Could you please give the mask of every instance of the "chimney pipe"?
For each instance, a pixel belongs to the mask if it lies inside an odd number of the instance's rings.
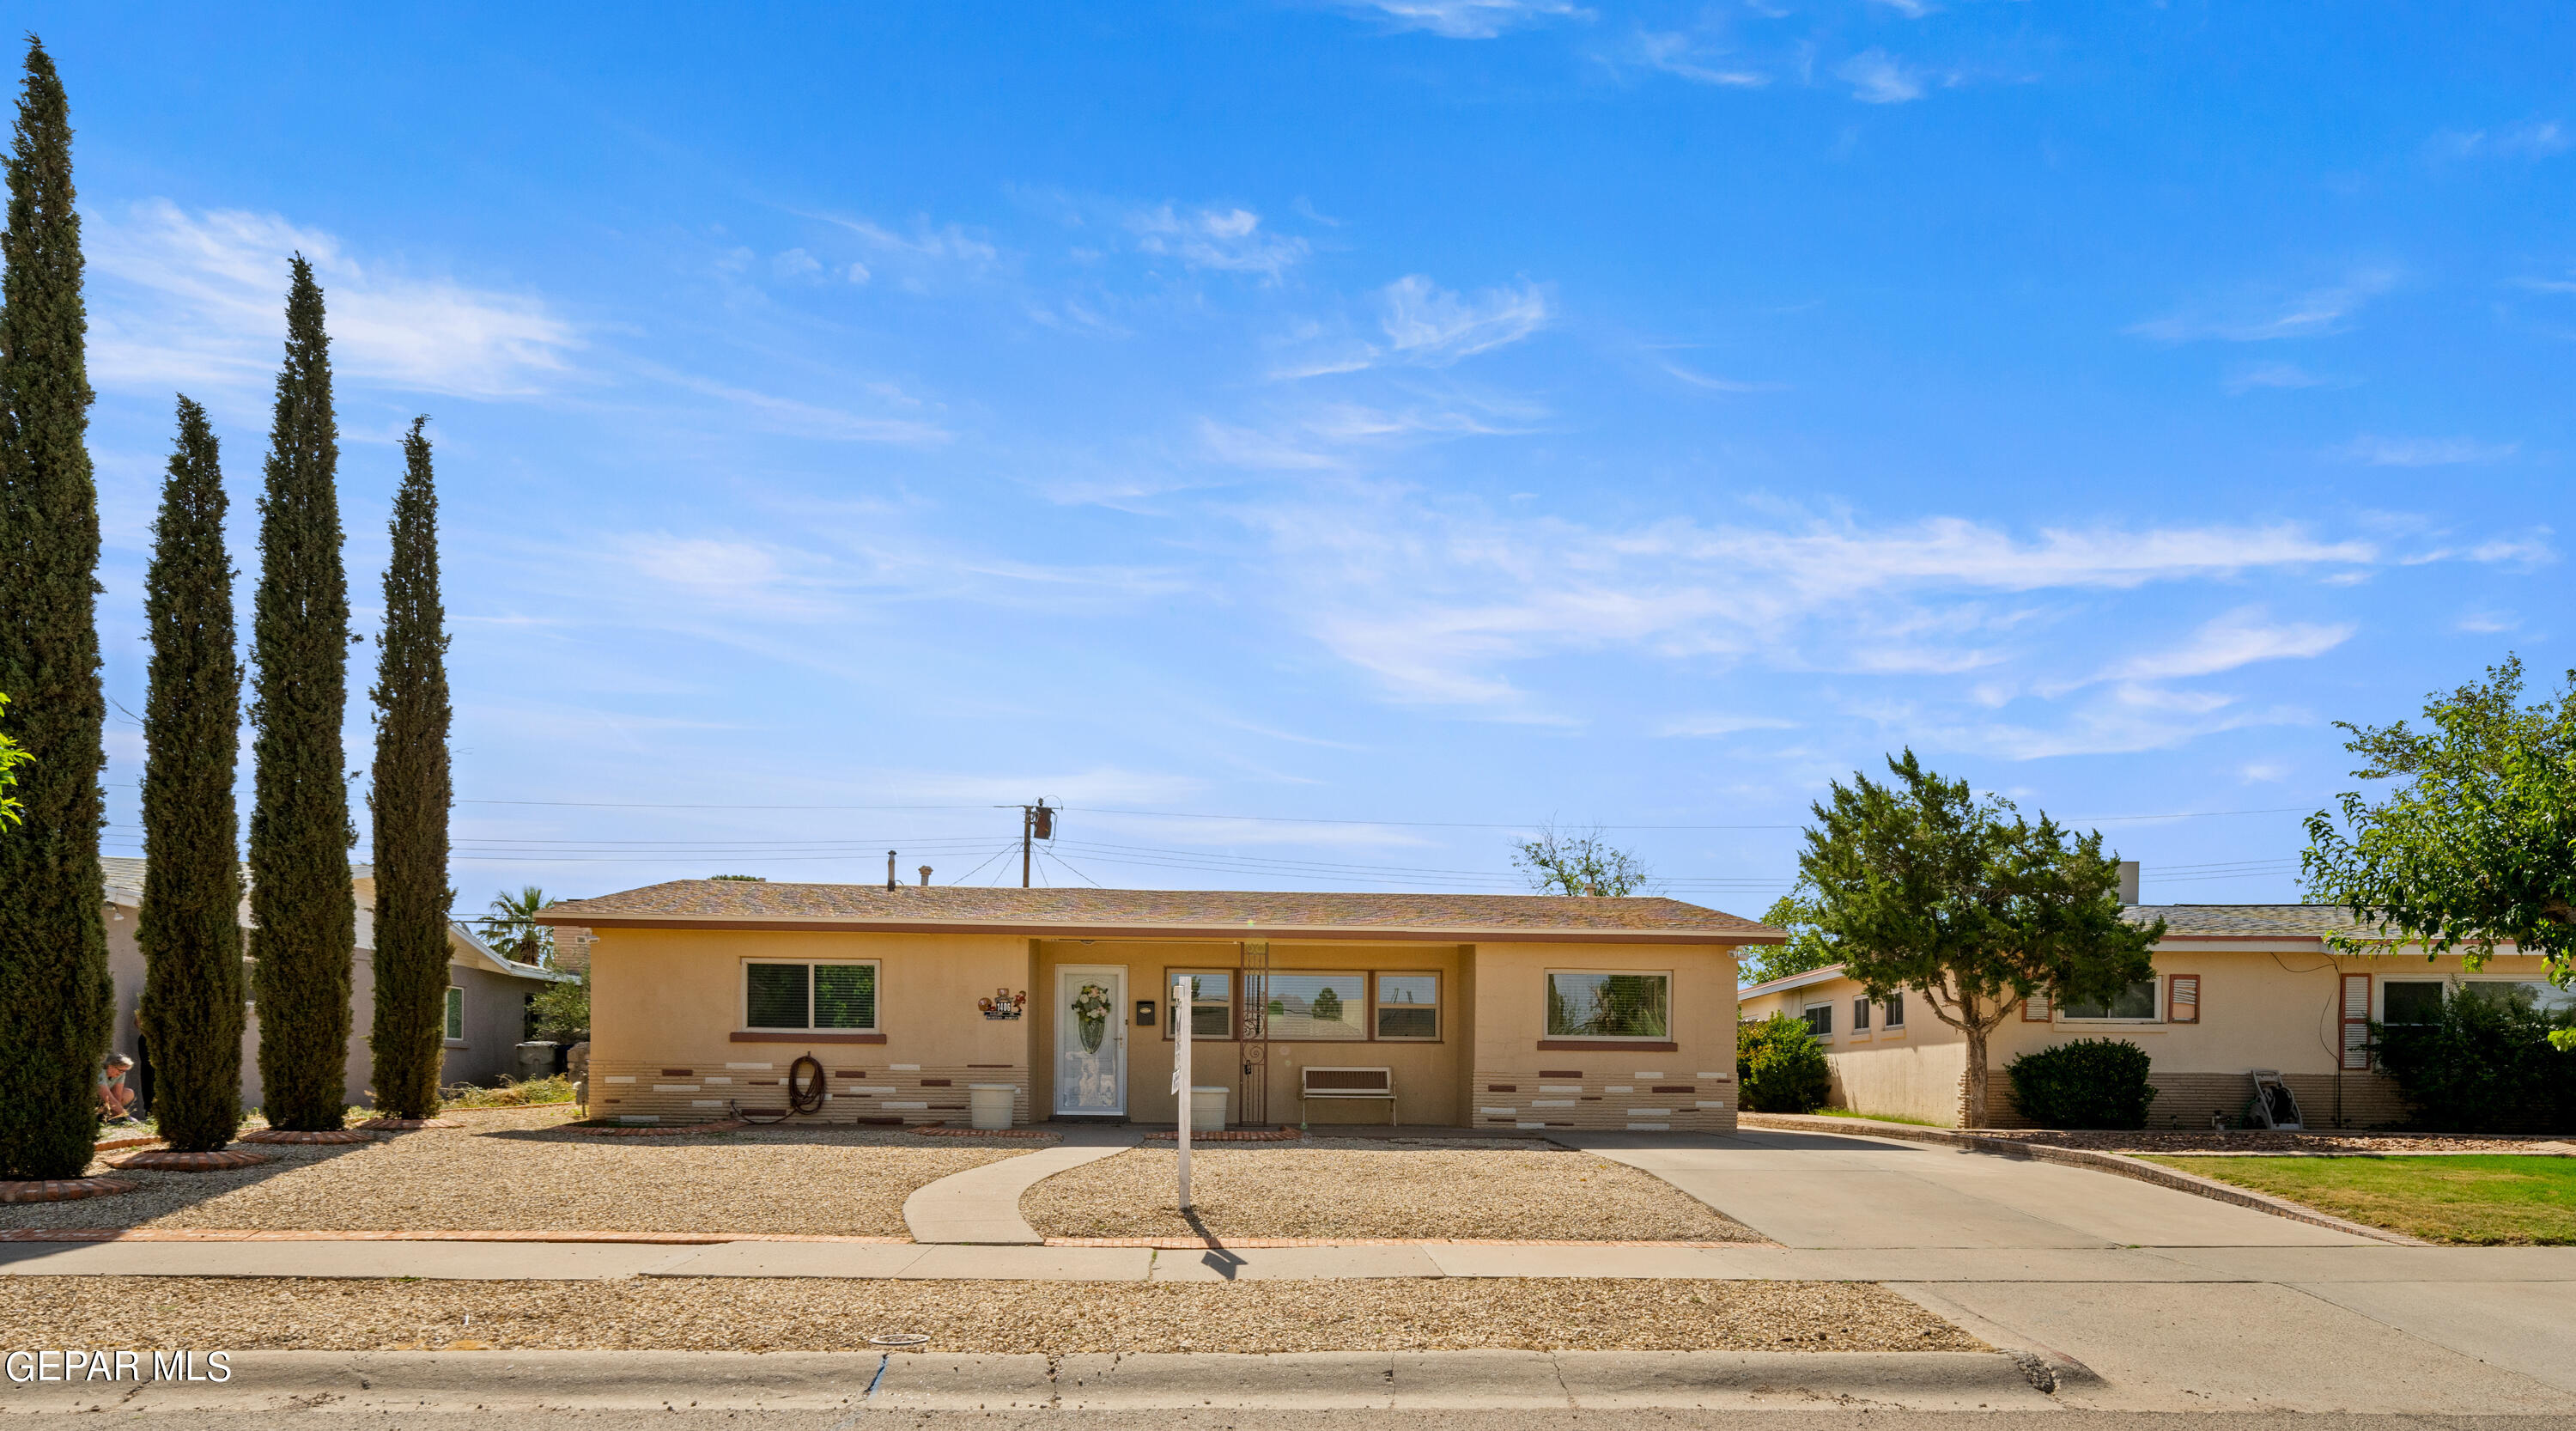
[[[2117,868],[2118,898],[2125,907],[2140,904],[2140,863],[2136,861],[2120,861]]]
[[[927,887],[931,884],[932,867],[928,865],[919,866],[919,883],[921,887]]]
[[[889,891],[896,889],[898,885],[896,871],[896,864],[897,852],[889,849],[887,857],[888,860],[885,887]]]

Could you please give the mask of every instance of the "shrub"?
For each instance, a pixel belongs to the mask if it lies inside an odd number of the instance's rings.
[[[2372,1027],[2382,1066],[2396,1079],[2417,1120],[2429,1129],[2444,1131],[2576,1131],[2576,1052],[2551,1045],[2550,1034],[2576,1025],[2576,1015],[2541,1011],[2531,991],[2518,985],[2454,984],[2433,1023]]]
[[[2082,1039],[2016,1057],[2005,1068],[2022,1115],[2042,1127],[2072,1129],[2142,1129],[2157,1091],[2147,1082],[2152,1059],[2141,1047],[2125,1040]]]
[[[1776,1014],[1763,1022],[1739,1022],[1737,1041],[1737,1073],[1743,1107],[1751,1112],[1808,1114],[1825,1105],[1830,1094],[1831,1071],[1824,1051],[1804,1022]]]
[[[542,1078],[512,1081],[497,1087],[466,1085],[441,1090],[443,1106],[459,1108],[488,1108],[564,1104],[572,1102],[572,1083],[560,1074]]]
[[[585,969],[577,982],[553,983],[533,997],[530,1006],[529,1034],[532,1039],[570,1044],[589,1039],[590,1011],[590,975]]]

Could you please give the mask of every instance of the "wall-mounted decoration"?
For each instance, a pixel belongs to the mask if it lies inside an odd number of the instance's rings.
[[[1014,1020],[1022,1017],[1027,999],[1026,991],[1014,992],[1004,988],[997,988],[993,996],[979,999],[978,1008],[987,1019]]]

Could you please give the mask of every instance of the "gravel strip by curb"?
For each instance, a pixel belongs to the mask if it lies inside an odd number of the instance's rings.
[[[2124,1155],[1988,1136],[1956,1130],[1863,1120],[1800,1115],[1740,1113],[1739,1127],[1887,1138],[1957,1147],[1968,1151],[2089,1168],[2372,1240],[2406,1246],[2436,1245],[2401,1233],[2344,1219],[2300,1204]]]

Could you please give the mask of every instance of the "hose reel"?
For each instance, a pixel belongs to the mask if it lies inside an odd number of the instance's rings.
[[[815,1056],[808,1054],[799,1057],[792,1063],[785,1082],[787,1108],[774,1114],[755,1114],[735,1104],[731,1110],[736,1117],[753,1124],[775,1124],[795,1114],[812,1114],[820,1111],[826,1098],[827,1074]],[[808,1068],[811,1072],[810,1083],[805,1077]]]

